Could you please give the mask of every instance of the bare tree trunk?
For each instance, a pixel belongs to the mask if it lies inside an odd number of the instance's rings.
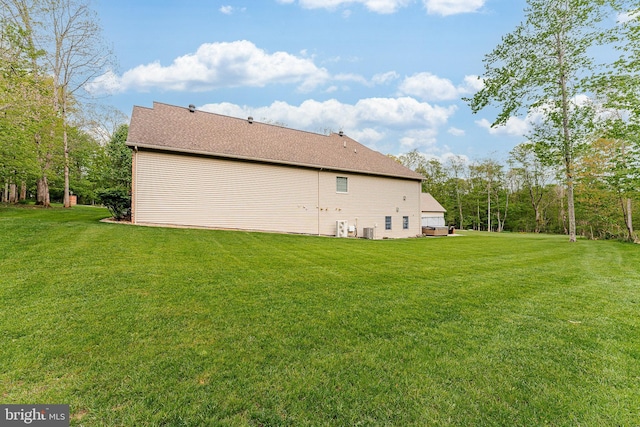
[[[2,203],[7,203],[8,201],[9,184],[5,181],[4,187],[2,193]]]
[[[634,231],[633,225],[632,208],[632,200],[629,198],[621,198],[621,205],[627,231],[629,241],[635,243],[639,243],[638,237]]]
[[[560,202],[560,206],[559,219],[562,225],[564,232],[564,234],[568,234],[568,231],[566,223],[567,217],[566,219],[565,203],[564,205],[565,199],[564,188],[558,185],[557,190],[558,199]]]
[[[504,230],[504,227],[508,213],[509,199],[509,193],[507,190],[505,198],[505,205],[504,214],[502,217],[501,222],[499,219],[498,224],[499,228],[498,231],[501,232]],[[498,214],[500,218],[500,211],[498,211]],[[499,198],[498,200],[498,207],[499,205]]]
[[[490,188],[489,186],[487,193],[487,211],[488,215],[487,222],[487,231],[490,232],[492,231],[491,226],[491,205]]]
[[[38,179],[37,184],[36,204],[41,205],[45,207],[50,207],[50,198],[48,181],[46,176],[41,177],[43,178]]]
[[[573,181],[571,177],[567,183],[567,203],[569,226],[569,232],[570,242],[577,242],[576,231],[575,208],[574,201],[574,192]]]
[[[462,229],[463,227],[463,212],[459,191],[457,194],[457,199],[459,210],[459,229]]]
[[[542,223],[540,208],[540,200],[536,200],[533,189],[532,184],[529,188],[529,192],[531,204],[534,210],[535,216],[535,228],[534,233],[540,233],[541,227],[541,221]]]
[[[27,186],[25,181],[22,181],[21,184],[20,189],[19,200],[22,201],[27,199]]]
[[[9,193],[8,202],[11,203],[17,203],[18,200],[17,187],[15,183],[11,183],[10,185],[9,183]]]
[[[63,133],[64,155],[64,186],[63,207],[68,208],[71,206],[70,201],[69,175],[69,158],[68,139],[68,135],[66,125],[66,119],[63,111]]]

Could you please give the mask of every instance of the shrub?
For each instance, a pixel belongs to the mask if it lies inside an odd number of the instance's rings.
[[[98,191],[97,196],[100,201],[110,212],[115,220],[129,220],[131,217],[131,197],[128,189],[120,188],[109,188]]]

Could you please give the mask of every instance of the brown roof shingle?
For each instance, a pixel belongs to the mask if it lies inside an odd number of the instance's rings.
[[[250,160],[315,168],[421,180],[421,175],[405,167],[394,160],[357,142],[351,138],[334,133],[329,136],[261,123],[200,111],[191,112],[188,108],[180,107],[154,102],[153,108],[134,106],[128,135],[127,146],[208,155],[219,157]]]
[[[446,209],[429,193],[421,193],[421,212],[446,212]]]

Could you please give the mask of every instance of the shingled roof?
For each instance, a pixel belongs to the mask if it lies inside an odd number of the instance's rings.
[[[421,212],[446,212],[446,209],[429,193],[421,193]]]
[[[312,168],[395,177],[416,180],[424,179],[421,175],[405,167],[389,157],[368,148],[345,135],[333,134],[328,136],[206,112],[154,102],[153,108],[134,106],[128,136],[127,145],[133,147],[255,161]]]

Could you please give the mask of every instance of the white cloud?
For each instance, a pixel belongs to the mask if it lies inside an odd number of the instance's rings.
[[[434,144],[440,128],[444,126],[456,110],[456,106],[446,107],[433,106],[409,97],[400,98],[371,98],[363,99],[354,104],[345,104],[333,99],[321,102],[308,99],[298,106],[291,105],[285,102],[277,101],[266,107],[254,108],[226,103],[204,105],[198,109],[243,118],[250,115],[260,121],[284,123],[288,127],[322,133],[343,130],[346,134],[362,143],[373,147],[391,134],[397,134],[404,147],[416,147]]]
[[[481,89],[483,84],[481,80],[478,80],[477,76],[465,76],[463,85],[456,86],[448,79],[439,77],[428,72],[422,72],[409,77],[406,77],[399,87],[399,93],[418,97],[425,100],[436,101],[452,100],[457,99],[466,94],[474,93]]]
[[[530,129],[530,121],[526,119],[522,119],[517,117],[510,117],[504,126],[491,127],[491,123],[486,119],[477,120],[476,124],[481,127],[486,129],[491,135],[505,135],[521,137],[528,133]]]
[[[423,0],[426,9],[429,14],[435,14],[445,16],[466,13],[478,12],[485,4],[486,0]]]
[[[447,132],[450,134],[458,137],[467,135],[465,134],[467,133],[463,130],[458,128],[452,127],[447,130]]]
[[[426,147],[431,146],[435,144],[437,140],[437,129],[415,130],[406,131],[404,138],[403,136],[400,140],[400,145],[403,150],[409,151],[419,147]]]
[[[621,24],[627,23],[637,19],[640,14],[640,12],[638,11],[628,11],[630,12],[619,13],[617,17],[617,22]]]
[[[184,91],[203,91],[225,87],[261,87],[271,84],[297,84],[300,91],[309,91],[326,82],[330,76],[326,69],[317,67],[311,59],[303,58],[284,52],[269,53],[257,47],[249,41],[234,41],[236,42],[210,43],[201,45],[195,53],[182,56],[175,59],[171,65],[164,66],[157,62],[138,66],[125,72],[121,77],[110,71],[99,77],[87,85],[87,90],[95,94],[126,92],[130,90],[143,91],[153,89]]]
[[[352,82],[360,84],[364,86],[371,87],[377,85],[382,85],[387,84],[399,77],[399,76],[396,72],[392,71],[391,72],[383,73],[374,75],[369,81],[365,77],[358,74],[348,73],[343,73],[332,76],[333,80],[341,82]]]
[[[378,85],[387,84],[392,81],[397,79],[400,77],[399,74],[394,71],[390,71],[385,73],[377,74],[372,77],[372,83]]]
[[[444,125],[456,110],[455,106],[446,107],[436,106],[408,97],[402,97],[398,98],[369,98],[358,101],[356,105],[359,121],[363,121],[369,123],[382,123],[388,126],[411,126],[421,124],[434,128]]]
[[[333,78],[334,80],[342,82],[353,82],[358,83],[364,85],[369,85],[369,82],[363,76],[355,74],[347,73],[343,73],[345,74],[336,74]]]
[[[220,12],[227,15],[231,15],[233,12],[234,8],[232,6],[226,5],[224,5],[219,8],[219,10]]]
[[[464,79],[464,83],[462,87],[465,92],[471,94],[475,93],[479,91],[485,87],[484,80],[476,75],[467,75]]]
[[[354,130],[349,133],[349,137],[361,143],[370,147],[376,147],[379,142],[383,140],[387,136],[384,132],[371,128],[365,128],[361,130]]]

